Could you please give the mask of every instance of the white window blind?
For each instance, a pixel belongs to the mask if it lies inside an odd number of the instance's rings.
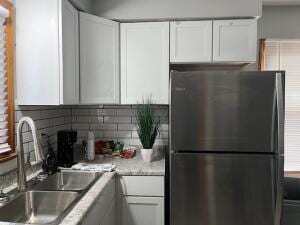
[[[6,45],[5,41],[6,37],[6,29],[5,25],[6,19],[8,15],[8,11],[4,7],[0,6],[0,154],[3,153],[10,151],[11,149],[8,143],[8,128],[7,130],[8,125],[7,104],[7,74],[6,67],[7,69],[6,60]]]
[[[286,71],[285,107],[285,171],[300,171],[300,40],[280,40],[278,41],[266,41],[265,50],[265,70],[282,70]]]

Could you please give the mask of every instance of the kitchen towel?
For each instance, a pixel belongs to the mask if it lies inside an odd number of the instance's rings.
[[[113,171],[116,166],[110,163],[106,164],[93,164],[83,163],[79,163],[72,166],[73,171],[74,170],[89,171],[109,172]]]

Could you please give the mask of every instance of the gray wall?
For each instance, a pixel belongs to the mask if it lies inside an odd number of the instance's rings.
[[[300,39],[300,6],[263,6],[263,15],[259,21],[258,32],[259,38],[279,38]]]
[[[70,0],[70,2],[72,2],[76,7],[77,8],[82,11],[89,12],[91,12],[92,3],[91,5],[92,0]]]
[[[169,19],[184,18],[188,19],[193,18],[205,18],[228,17],[234,17],[261,16],[261,11],[262,5],[261,0],[93,0],[92,9],[93,7],[93,13],[106,18],[118,20],[125,20],[138,19],[142,20],[155,19]]]
[[[290,6],[264,6],[262,16],[258,22],[258,39],[262,38],[277,39],[300,39],[300,5],[292,5]],[[258,70],[258,63],[245,66],[244,70]],[[256,60],[259,60],[258,56]]]

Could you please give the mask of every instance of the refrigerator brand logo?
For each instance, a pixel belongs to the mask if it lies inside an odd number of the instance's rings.
[[[180,87],[176,87],[175,90],[178,91],[185,91],[186,89],[187,88]]]

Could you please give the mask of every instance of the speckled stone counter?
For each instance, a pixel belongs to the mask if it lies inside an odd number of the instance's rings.
[[[82,162],[91,163],[95,163],[99,164],[106,163],[111,163],[115,165],[116,165],[115,172],[119,175],[135,175],[148,176],[146,175],[152,176],[150,175],[157,176],[164,176],[165,174],[165,158],[163,154],[163,153],[156,152],[156,156],[155,154],[153,161],[150,163],[144,163],[138,150],[137,153],[135,157],[131,159],[113,159],[112,157],[108,157],[102,158],[96,156],[96,159],[92,161],[84,161]]]

